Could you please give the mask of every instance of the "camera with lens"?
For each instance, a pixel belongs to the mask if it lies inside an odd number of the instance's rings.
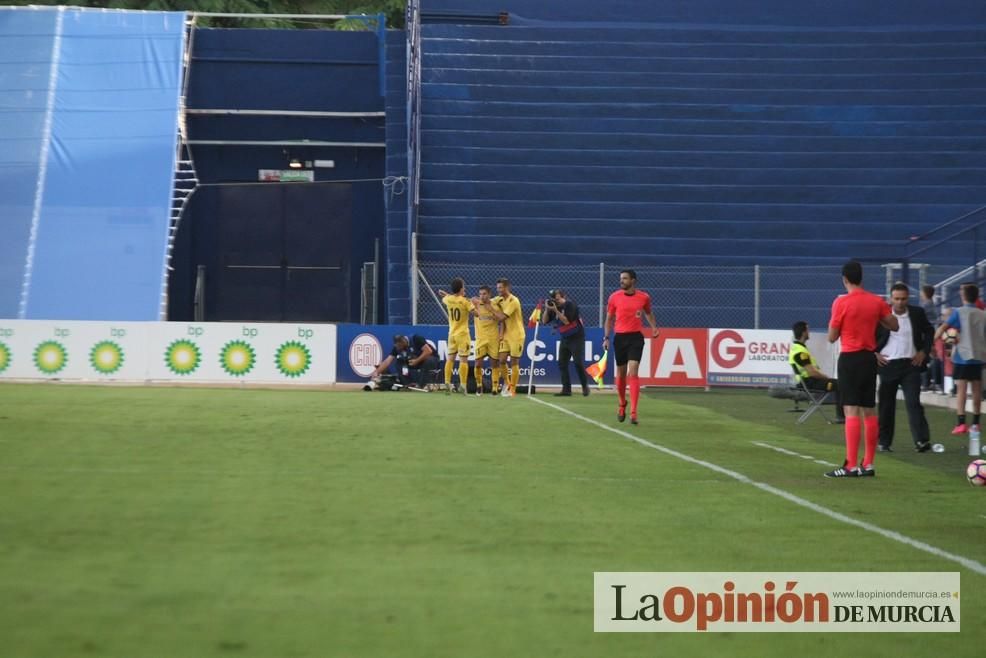
[[[399,390],[403,387],[398,376],[389,374],[383,374],[376,379],[371,381],[364,385],[363,390],[368,391],[378,390],[383,391]]]

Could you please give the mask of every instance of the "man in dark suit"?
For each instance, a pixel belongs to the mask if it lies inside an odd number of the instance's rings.
[[[877,354],[880,382],[878,397],[879,415],[879,451],[890,452],[894,436],[897,388],[903,390],[910,428],[916,451],[923,452],[930,450],[930,432],[925,413],[920,401],[921,373],[926,369],[934,332],[925,312],[920,306],[909,305],[909,292],[906,284],[898,283],[891,288],[891,306],[899,325],[898,331],[890,332],[879,326],[877,332]]]

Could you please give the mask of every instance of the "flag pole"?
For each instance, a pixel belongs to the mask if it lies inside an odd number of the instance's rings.
[[[530,322],[534,322],[534,333],[532,341],[536,342],[539,329],[541,322],[541,313],[542,305],[544,300],[539,300],[529,319],[528,328],[530,328]],[[529,368],[529,377],[527,395],[529,398],[532,394],[534,367],[534,361],[532,357]]]
[[[529,368],[529,381],[528,386],[527,395],[529,398],[532,394],[534,363],[532,358]],[[534,333],[533,337],[532,342],[536,342],[539,328],[541,324],[540,317],[537,323],[534,328]]]

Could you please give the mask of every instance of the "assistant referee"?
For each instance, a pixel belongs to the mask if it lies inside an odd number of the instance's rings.
[[[836,298],[833,304],[828,334],[830,344],[841,339],[841,348],[837,368],[838,385],[845,414],[846,459],[842,467],[823,474],[829,478],[875,476],[873,464],[879,437],[879,422],[876,413],[876,386],[878,362],[876,356],[876,330],[878,325],[895,332],[899,328],[897,319],[884,299],[864,290],[862,286],[862,265],[851,260],[842,267],[842,280],[847,293]],[[865,425],[865,448],[862,466],[857,465],[861,427]]]
[[[651,306],[651,299],[647,293],[636,288],[636,271],[628,269],[620,272],[620,290],[616,291],[609,297],[605,322],[603,343],[604,349],[609,350],[609,334],[615,324],[614,346],[616,366],[615,384],[619,399],[617,420],[622,423],[626,417],[626,388],[628,383],[630,390],[630,415],[632,424],[638,424],[637,408],[640,386],[638,369],[645,345],[642,318],[646,318],[652,329],[651,337],[656,339],[660,334]]]

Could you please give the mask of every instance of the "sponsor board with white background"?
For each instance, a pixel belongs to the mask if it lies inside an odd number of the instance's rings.
[[[709,351],[707,381],[710,386],[766,386],[790,383],[793,377],[793,371],[788,361],[793,335],[790,330],[766,330],[713,328],[708,330],[708,347]],[[828,365],[830,348],[824,335],[813,335],[809,341],[808,346],[822,370],[833,377],[835,372]]]
[[[336,380],[336,329],[335,325],[238,323],[131,322],[125,323],[0,320],[0,379],[49,379],[54,380],[282,383],[329,384]]]
[[[445,357],[447,327],[432,327],[240,323],[124,322],[77,322],[0,320],[0,379],[50,379],[96,381],[242,382],[327,384],[338,381],[362,382],[389,352],[393,333],[423,333],[436,346],[440,359]],[[791,370],[787,360],[791,339],[790,331],[735,329],[664,329],[659,340],[647,340],[640,372],[644,386],[760,386],[791,381]],[[541,330],[535,343],[530,329],[523,366],[525,379],[533,362],[535,384],[558,385],[558,338],[549,330]],[[838,346],[828,346],[824,335],[813,335],[808,344],[823,370],[832,376]],[[601,329],[586,329],[585,360],[587,365],[601,356]],[[612,353],[605,381],[611,384],[614,365]]]
[[[141,356],[146,350],[146,323],[136,322],[103,323],[95,322],[54,322],[29,320],[17,321],[0,320],[0,378],[35,379],[145,379],[146,363]]]

